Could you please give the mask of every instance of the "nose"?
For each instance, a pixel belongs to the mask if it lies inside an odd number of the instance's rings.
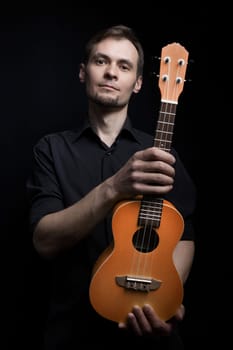
[[[107,65],[105,71],[105,77],[111,78],[114,79],[112,78],[116,79],[118,75],[117,70],[118,72],[117,67],[115,64],[111,63],[112,64]]]

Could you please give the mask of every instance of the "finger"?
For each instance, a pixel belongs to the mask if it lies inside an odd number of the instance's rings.
[[[143,334],[143,333],[138,322],[136,315],[135,315],[134,312],[130,313],[129,313],[127,317],[127,322],[128,326],[132,332],[133,331],[137,336],[142,336]]]
[[[169,335],[172,330],[172,325],[159,318],[156,314],[153,308],[149,305],[145,305],[143,308],[143,311],[145,315],[151,326],[152,330],[155,335]]]
[[[137,306],[134,306],[133,309],[133,313],[135,317],[135,321],[134,326],[137,322],[137,328],[138,326],[142,334],[146,335],[147,334],[151,334],[152,330],[152,328],[149,321],[148,320],[145,314],[141,308]]]
[[[136,171],[146,173],[158,173],[166,175],[170,177],[174,177],[175,175],[175,170],[173,166],[163,161],[159,160],[148,161],[136,160],[133,165],[133,169],[136,173]]]
[[[185,312],[185,308],[183,304],[181,304],[181,305],[177,311],[175,315],[175,318],[179,321],[180,321],[184,318]]]
[[[166,151],[155,147],[152,147],[145,150],[141,151],[138,152],[139,158],[137,159],[141,159],[146,161],[155,160],[159,160],[163,161],[172,165],[175,163],[175,157],[170,153]]]

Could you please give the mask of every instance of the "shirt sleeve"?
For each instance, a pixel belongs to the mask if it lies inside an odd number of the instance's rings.
[[[61,190],[59,184],[54,166],[53,155],[51,150],[51,146],[49,141],[49,137],[44,137],[39,140],[37,144],[34,146],[33,151],[32,170],[26,184],[26,187],[29,200],[30,210],[29,221],[30,229],[33,231],[37,223],[44,215],[57,211],[61,210],[64,208]]]

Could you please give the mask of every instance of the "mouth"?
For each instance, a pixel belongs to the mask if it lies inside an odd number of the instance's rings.
[[[110,84],[100,84],[99,87],[106,90],[110,90],[119,91],[119,89],[117,87]]]

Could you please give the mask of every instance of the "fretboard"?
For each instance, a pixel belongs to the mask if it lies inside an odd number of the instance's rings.
[[[154,144],[154,146],[167,151],[170,153],[173,134],[175,120],[177,103],[175,103],[161,102],[161,107],[157,123],[157,127],[155,135]]]
[[[176,112],[176,108],[177,104],[175,103],[161,102],[161,106],[158,118],[154,141],[154,146],[164,150],[170,152],[173,134]],[[149,225],[158,228],[160,224],[163,205],[163,199],[161,198],[150,196],[144,196],[141,203],[138,221],[138,225],[141,226]]]

